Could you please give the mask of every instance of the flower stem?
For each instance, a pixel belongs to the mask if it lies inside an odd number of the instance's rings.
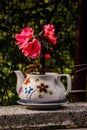
[[[41,72],[39,73],[44,74],[45,74],[45,59],[43,55],[40,61],[41,65],[42,65]]]

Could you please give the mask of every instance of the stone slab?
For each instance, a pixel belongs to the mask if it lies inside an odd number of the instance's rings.
[[[87,128],[76,128],[74,129],[66,129],[69,130],[87,130]],[[57,130],[66,130],[64,129],[54,129]]]
[[[0,106],[0,130],[46,130],[63,129],[70,129],[72,128],[74,130],[76,128],[83,128],[87,128],[87,102],[83,103],[79,102],[81,103],[69,103],[63,106],[59,107],[55,109],[54,108],[50,110],[34,110],[28,108],[28,106],[19,105],[13,106]]]

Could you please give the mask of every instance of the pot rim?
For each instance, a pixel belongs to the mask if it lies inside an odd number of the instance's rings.
[[[38,72],[33,72],[29,74],[26,75],[29,76],[41,76],[42,77],[47,76],[51,76],[58,75],[58,73],[54,72],[46,72],[45,74],[41,74]]]

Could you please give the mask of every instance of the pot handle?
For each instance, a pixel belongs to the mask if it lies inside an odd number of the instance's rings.
[[[67,87],[65,93],[64,92],[64,97],[66,97],[69,93],[71,90],[71,78],[69,74],[59,74],[56,76],[60,79],[62,77],[66,77],[67,81]]]

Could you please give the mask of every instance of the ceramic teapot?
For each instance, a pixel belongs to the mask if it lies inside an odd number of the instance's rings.
[[[16,73],[17,77],[17,84],[16,88],[19,98],[23,100],[36,101],[50,101],[61,100],[65,99],[69,92],[70,92],[71,88],[71,78],[69,74],[65,74],[49,73],[44,74],[46,75],[32,74],[27,74],[26,79],[24,76],[21,71],[17,70],[19,71],[13,71]],[[66,77],[67,81],[67,86],[65,87],[61,80],[61,77]]]

